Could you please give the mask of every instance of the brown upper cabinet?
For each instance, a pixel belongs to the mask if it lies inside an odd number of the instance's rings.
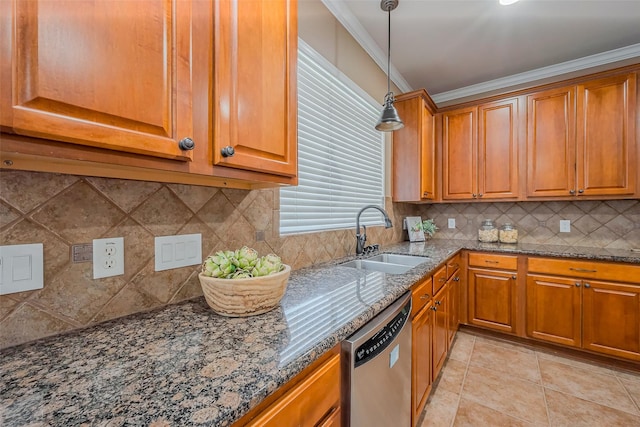
[[[393,200],[398,202],[405,201],[432,200],[437,199],[436,188],[436,152],[434,134],[434,117],[435,105],[425,90],[421,90],[397,96],[395,105],[399,115],[405,124],[404,128],[394,132],[393,137]]]
[[[632,195],[636,192],[636,175],[637,153],[635,128],[636,114],[636,76],[634,73],[589,81],[580,85],[549,90],[527,96],[527,197],[617,196]]]
[[[296,80],[297,44],[297,4],[295,0],[259,1],[216,0],[211,2],[180,0],[118,1],[102,0],[19,0],[1,3],[0,23],[4,36],[0,42],[0,117],[3,167],[21,169],[248,188],[255,184],[295,184],[297,172],[297,103]]]
[[[518,125],[518,99],[514,98],[446,112],[442,114],[443,166],[443,200],[518,199]]]
[[[192,137],[191,33],[192,3],[183,1],[114,2],[107,0],[83,1],[21,1],[14,2],[15,38],[2,41],[3,50],[13,50],[13,87],[3,91],[3,124],[12,127],[17,134],[47,138],[65,142],[185,161],[192,158],[192,152],[180,149],[180,140]],[[11,16],[3,14],[5,22]]]

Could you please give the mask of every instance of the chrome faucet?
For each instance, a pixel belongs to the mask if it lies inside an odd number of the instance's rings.
[[[391,221],[388,215],[385,210],[375,205],[367,205],[361,209],[357,215],[356,222],[356,255],[362,255],[365,251],[371,247],[365,247],[366,237],[366,226],[364,225],[362,226],[364,230],[362,234],[360,234],[360,217],[364,210],[371,208],[377,209],[383,214],[385,223],[385,228],[387,229],[393,226]]]

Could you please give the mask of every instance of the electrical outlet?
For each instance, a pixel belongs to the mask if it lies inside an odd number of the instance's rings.
[[[95,239],[93,241],[93,278],[96,279],[122,275],[124,274],[124,239],[121,237],[117,238]]]
[[[567,233],[571,232],[570,220],[560,220],[560,232]]]
[[[448,228],[451,229],[455,229],[456,225],[455,225],[456,223],[455,218],[448,218]]]

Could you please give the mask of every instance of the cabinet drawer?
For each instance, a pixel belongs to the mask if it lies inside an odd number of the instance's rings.
[[[434,273],[433,278],[433,286],[432,295],[435,295],[445,284],[447,280],[447,267],[448,266],[444,265]]]
[[[290,426],[314,426],[322,422],[333,419],[333,415],[340,407],[340,355],[335,355],[313,371],[300,383],[287,392],[278,400],[250,422],[246,426],[271,426],[275,427]]]
[[[532,272],[579,278],[608,280],[640,284],[640,266],[634,265],[608,263],[604,262],[584,261],[579,261],[563,259],[543,258],[530,257],[528,260],[528,271]]]
[[[517,256],[500,255],[481,253],[469,253],[469,266],[488,268],[512,270],[517,270]]]
[[[429,278],[418,284],[413,288],[412,293],[412,305],[411,316],[414,316],[428,303],[432,296],[431,294],[433,282],[431,276]]]
[[[448,260],[446,265],[447,271],[447,278],[451,278],[452,275],[460,268],[461,262],[461,254],[458,254]]]

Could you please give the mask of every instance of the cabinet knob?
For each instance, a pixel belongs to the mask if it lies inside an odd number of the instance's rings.
[[[439,306],[440,304],[441,306],[441,301],[435,301],[435,304]]]
[[[589,283],[585,283],[584,286],[586,288],[590,288],[591,287]]]
[[[517,276],[516,275],[512,275],[511,278],[515,280],[517,279]]]
[[[221,155],[224,157],[232,157],[235,153],[235,151],[233,147],[231,146],[227,146],[221,149]]]
[[[427,191],[426,190],[423,194],[423,197],[427,197],[430,193]]]
[[[460,279],[459,277],[455,277],[453,280],[457,282],[461,280]]]
[[[578,282],[576,282],[575,285],[576,287],[580,287],[582,285]]]
[[[188,151],[189,150],[193,150],[195,146],[195,142],[190,138],[186,137],[179,141],[179,148],[182,150]]]
[[[579,189],[578,192],[579,193],[581,194],[584,193],[584,189]]]
[[[483,193],[481,193],[477,196],[479,197],[483,197]]]
[[[476,198],[477,196],[476,192],[475,194],[474,192],[472,195],[473,198]]]
[[[572,195],[576,195],[574,194],[576,193],[574,189],[570,190],[569,189],[569,193]]]
[[[435,306],[433,306],[429,308],[432,309],[430,310],[437,311],[437,307]]]

